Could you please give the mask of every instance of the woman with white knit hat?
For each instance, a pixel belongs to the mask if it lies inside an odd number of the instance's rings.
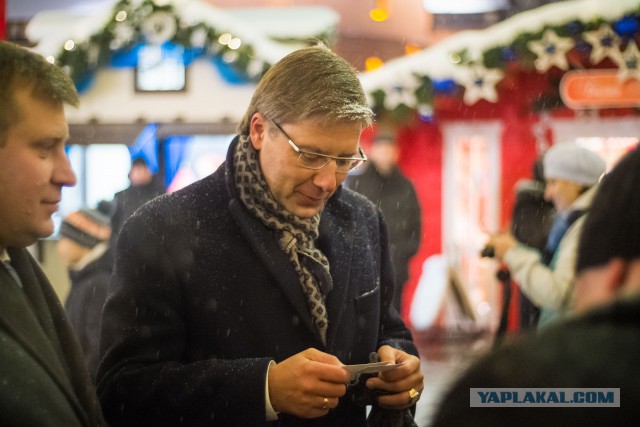
[[[543,161],[546,184],[545,198],[554,204],[557,214],[548,238],[546,248],[542,253],[518,243],[510,233],[505,233],[491,236],[488,244],[494,248],[496,258],[504,262],[523,293],[535,304],[541,308],[538,327],[543,326],[571,311],[573,304],[575,267],[577,247],[585,215],[588,211],[600,178],[605,171],[605,162],[594,152],[572,143],[562,143],[553,146],[546,152]]]

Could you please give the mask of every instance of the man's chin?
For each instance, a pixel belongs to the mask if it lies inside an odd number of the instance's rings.
[[[42,224],[34,233],[35,237],[35,241],[42,239],[44,239],[50,237],[54,232],[54,225],[52,220],[48,220],[50,221],[47,223]]]
[[[288,211],[293,213],[295,215],[301,218],[308,218],[312,217],[316,215],[321,211],[324,204],[323,204],[319,207],[314,206],[312,207],[301,206],[297,206],[293,209]]]

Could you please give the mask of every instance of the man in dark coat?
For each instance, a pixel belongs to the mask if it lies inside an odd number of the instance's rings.
[[[468,426],[513,425],[521,426],[562,425],[567,426],[638,425],[640,421],[640,384],[637,380],[640,376],[640,237],[640,151],[636,149],[625,157],[602,181],[585,221],[578,249],[576,292],[576,309],[580,314],[543,331],[538,335],[507,346],[479,361],[466,372],[443,398],[433,426],[463,425]],[[519,407],[469,407],[473,387],[487,392],[491,388],[509,392],[516,388],[539,389],[549,395],[553,388],[578,389],[579,394],[567,393],[565,400],[581,404],[577,407]],[[609,407],[597,407],[597,393],[603,389],[618,389],[618,399],[612,393]],[[524,392],[520,391],[520,400],[524,401]]]
[[[112,258],[119,232],[126,219],[134,213],[140,206],[156,197],[165,193],[165,189],[160,181],[158,176],[152,173],[145,159],[138,157],[133,159],[129,174],[130,186],[114,195],[113,206],[111,216],[111,226],[112,232],[110,242],[111,252],[106,256]]]
[[[53,233],[54,227],[51,216],[58,208],[63,187],[74,185],[76,179],[64,150],[69,134],[63,104],[78,105],[79,99],[73,83],[65,73],[35,53],[0,40],[0,159],[0,426],[48,426],[61,427],[78,426],[93,427],[103,425],[101,411],[76,337],[58,298],[44,274],[26,247]]]
[[[388,225],[391,255],[395,274],[395,290],[393,304],[397,311],[401,312],[402,295],[403,289],[409,277],[409,262],[419,248],[421,233],[420,207],[414,187],[410,180],[401,172],[397,165],[399,153],[395,140],[391,135],[381,134],[375,137],[371,148],[370,159],[369,163],[361,174],[356,173],[349,176],[345,182],[346,186],[364,195],[380,208]]]
[[[367,401],[398,412],[414,406],[424,386],[417,353],[410,334],[392,305],[393,283],[385,223],[379,210],[362,196],[340,186],[347,173],[366,159],[359,145],[360,134],[372,117],[354,68],[325,47],[317,46],[295,51],[273,66],[260,82],[223,165],[214,174],[175,193],[157,198],[140,209],[125,223],[118,242],[112,287],[103,313],[98,388],[103,407],[112,425],[323,426],[365,426],[364,390],[381,395]],[[372,377],[362,376],[358,385],[348,386],[350,376],[344,365],[367,363],[372,352],[396,367]]]

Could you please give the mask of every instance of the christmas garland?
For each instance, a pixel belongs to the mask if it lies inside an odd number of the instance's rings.
[[[421,119],[430,120],[433,114],[435,98],[439,96],[461,97],[465,105],[472,105],[481,100],[497,104],[499,96],[496,86],[511,73],[519,71],[534,71],[541,74],[547,73],[553,66],[563,71],[616,66],[618,79],[622,81],[633,78],[640,80],[640,52],[638,48],[640,33],[640,6],[616,20],[608,20],[597,17],[588,22],[575,20],[558,25],[548,25],[536,32],[525,32],[518,35],[511,41],[485,50],[479,55],[472,56],[467,48],[449,52],[448,59],[454,66],[451,78],[437,79],[419,71],[392,78],[396,83],[381,84],[376,88],[368,88],[373,109],[380,115],[389,115],[397,121],[402,121],[417,113]],[[532,105],[532,110],[547,110],[563,106],[557,87],[552,89],[557,93],[538,98]]]
[[[53,60],[68,72],[81,91],[89,85],[98,69],[114,65],[114,61],[127,66],[136,66],[136,55],[131,55],[141,44],[152,44],[161,45],[167,43],[183,46],[186,66],[195,58],[205,55],[222,61],[250,80],[258,80],[271,65],[270,61],[259,57],[251,43],[246,43],[225,29],[212,27],[208,22],[183,22],[171,2],[160,0],[120,0],[114,7],[107,22],[102,29],[84,41],[67,41]],[[335,28],[331,28],[311,39],[272,39],[281,43],[310,44],[316,39],[331,45],[336,39]]]

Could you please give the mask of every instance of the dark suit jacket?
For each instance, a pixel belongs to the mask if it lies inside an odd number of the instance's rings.
[[[0,267],[0,426],[98,426],[103,425],[99,404],[85,365],[80,347],[60,302],[38,265],[25,249],[8,248],[8,252],[12,260],[12,264],[22,281],[23,290],[17,286],[5,268]]]
[[[367,362],[369,354],[386,343],[403,349],[417,355],[409,332],[390,305],[393,294],[393,278],[388,251],[386,227],[379,210],[362,196],[346,189],[337,192],[326,205],[322,215],[318,245],[329,259],[334,287],[327,298],[329,326],[326,347],[313,326],[306,300],[294,269],[269,230],[247,210],[236,196],[228,159],[213,175],[178,192],[158,198],[138,210],[124,225],[118,244],[114,274],[102,321],[101,352],[103,357],[98,373],[99,394],[107,417],[114,425],[185,425],[252,426],[265,424],[265,378],[270,360],[279,362],[312,346],[333,354],[346,364]],[[279,425],[361,426],[365,419],[365,410],[344,397],[339,406],[320,420],[303,420],[282,416]]]
[[[394,268],[396,288],[394,299],[394,306],[400,311],[402,298],[402,290],[409,277],[409,263],[412,257],[418,252],[421,236],[421,210],[413,184],[396,166],[388,177],[380,174],[373,163],[370,163],[361,174],[350,175],[345,182],[345,186],[364,195],[381,209],[389,228],[390,250]]]
[[[145,184],[130,186],[124,190],[117,192],[114,196],[111,218],[111,229],[110,246],[113,251],[115,249],[118,235],[125,220],[134,213],[138,208],[154,198],[165,193],[165,188],[159,180],[158,176],[154,176],[150,183]]]

